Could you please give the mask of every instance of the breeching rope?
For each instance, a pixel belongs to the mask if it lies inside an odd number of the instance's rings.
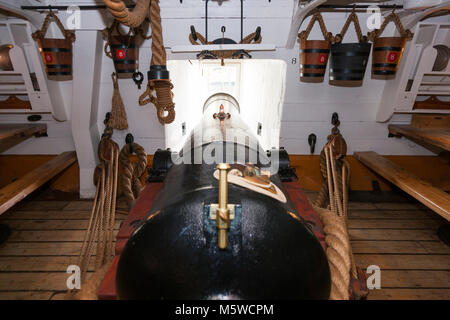
[[[322,177],[324,181],[321,188],[318,196],[313,205],[321,220],[324,225],[325,241],[328,247],[326,252],[330,268],[332,283],[330,299],[335,300],[349,300],[350,277],[357,279],[358,275],[351,248],[347,227],[348,189],[350,178],[350,166],[345,158],[346,148],[345,141],[335,126],[331,135],[328,136],[328,141],[320,155],[320,165]]]
[[[139,195],[143,187],[140,178],[143,174],[147,166],[147,155],[143,147],[138,144],[133,142],[129,142],[128,144],[124,145],[120,153],[119,158],[123,171],[121,180],[122,184],[122,190],[127,202],[130,207],[134,205],[135,200]],[[129,158],[129,156],[134,153],[135,153],[138,158],[138,163],[132,163]]]
[[[130,206],[143,190],[139,179],[147,165],[147,156],[142,146],[134,142],[126,143],[119,153],[119,146],[112,140],[113,130],[110,124],[111,120],[110,114],[107,114],[105,121],[105,129],[98,147],[98,154],[100,161],[94,172],[94,184],[97,186],[89,224],[85,234],[78,262],[81,273],[82,288],[77,294],[69,293],[68,298],[74,298],[84,300],[90,300],[97,299],[97,289],[104,277],[114,256],[115,252],[113,248],[118,184],[119,160],[124,168],[121,180],[124,187],[124,194]],[[95,255],[94,272],[86,282],[87,271],[92,267],[93,255]],[[128,157],[134,152],[138,157],[138,164],[131,163]]]
[[[117,191],[119,147],[111,138],[113,130],[108,124],[109,119],[105,120],[106,127],[102,138],[98,147],[98,155],[101,163],[96,167],[94,175],[94,182],[97,187],[88,227],[83,242],[78,264],[81,270],[82,279],[83,281],[90,264],[91,258],[95,252],[95,269],[98,269],[111,260],[114,255],[113,241],[115,220]]]

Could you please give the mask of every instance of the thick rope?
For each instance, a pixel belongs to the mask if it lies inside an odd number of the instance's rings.
[[[145,19],[147,15],[150,4],[150,0],[137,0],[135,7],[133,11],[129,11],[125,3],[121,0],[103,0],[108,9],[115,19],[123,24],[133,28],[139,27]]]
[[[146,90],[139,98],[139,104],[144,105],[150,102],[154,104],[157,110],[157,117],[161,124],[168,124],[173,122],[175,118],[175,105],[173,101],[173,94],[172,92],[173,86],[170,80],[166,79],[149,79]],[[151,0],[150,14],[152,45],[152,51],[151,66],[166,66],[166,52],[164,47],[160,11],[159,0]],[[156,97],[152,95],[154,90],[156,94]]]
[[[350,248],[350,245],[346,225],[343,217],[339,217],[333,212],[329,210],[315,206],[313,207],[319,215],[319,217],[324,225],[324,231],[326,234],[325,241],[327,244],[327,250],[326,252],[330,268],[332,284],[330,295],[331,300],[349,300],[350,268],[351,261],[348,253]]]
[[[118,80],[117,76],[114,71],[111,76],[113,83],[114,90],[113,88],[112,104],[111,113],[108,125],[112,128],[116,129],[121,130],[127,129],[128,127],[127,117],[124,104],[120,93],[118,84]]]
[[[71,30],[65,30],[64,26],[57,16],[52,12],[49,12],[46,17],[40,30],[35,31],[32,35],[33,40],[40,40],[44,39],[48,29],[48,27],[51,21],[51,19],[53,19],[63,34],[66,40],[73,42],[76,40],[75,31]]]
[[[320,166],[323,183],[318,195],[313,204],[320,218],[324,225],[324,229],[326,236],[325,240],[328,246],[326,254],[329,262],[332,281],[332,287],[330,295],[330,299],[335,300],[345,300],[349,299],[350,276],[354,279],[358,277],[348,233],[347,226],[348,188],[350,177],[350,166],[342,153],[344,149],[341,145],[344,143],[342,136],[338,133],[329,136],[328,141],[321,153],[320,158]],[[335,143],[335,139],[342,139],[339,143]],[[342,149],[336,150],[337,146]]]
[[[138,0],[134,10],[130,12],[122,0],[103,0],[111,13],[118,21],[132,28],[136,28],[140,26],[148,14],[150,18],[152,45],[152,51],[151,66],[155,65],[166,66],[166,53],[163,42],[162,28],[160,12],[159,0]],[[149,79],[146,90],[139,98],[139,104],[144,105],[150,102],[154,104],[157,110],[158,121],[162,124],[168,124],[174,121],[175,117],[175,105],[173,102],[173,95],[172,91],[173,87],[169,79]],[[153,91],[156,91],[156,97],[153,96]]]
[[[143,188],[140,178],[143,174],[147,166],[147,155],[143,147],[136,143],[132,143],[131,146],[128,144],[124,145],[120,153],[119,158],[121,164],[123,169],[123,173],[121,178],[123,190],[124,195],[129,206],[133,206],[134,202],[138,197]],[[133,153],[137,154],[138,159],[138,163],[133,163],[129,160],[129,156]]]
[[[300,41],[306,41],[316,21],[318,22],[322,33],[325,40],[332,42],[333,38],[331,32],[328,32],[320,12],[316,12],[312,17],[306,29],[298,34]]]
[[[381,36],[389,22],[393,21],[399,31],[400,35],[408,40],[412,39],[413,35],[410,30],[405,30],[401,21],[398,15],[393,12],[387,16],[380,27],[380,29],[376,29],[373,31],[368,33],[368,36],[369,40],[373,41],[377,38]]]
[[[119,146],[111,139],[110,130],[105,130],[105,134],[99,144],[98,150],[100,162],[95,171],[94,178],[94,182],[97,187],[88,228],[85,234],[79,258],[78,264],[81,270],[82,280],[85,280],[86,274],[90,266],[91,259],[95,251],[95,270],[100,269],[104,264],[109,262],[114,255],[113,242],[113,236],[115,221],[115,214],[117,190]]]
[[[349,27],[351,22],[353,22],[355,27],[355,29],[358,39],[359,42],[363,41],[364,37],[363,37],[359,22],[359,20],[355,12],[352,12],[349,16],[344,25],[339,35],[338,33],[334,38],[334,42],[336,43],[340,43],[343,39]]]

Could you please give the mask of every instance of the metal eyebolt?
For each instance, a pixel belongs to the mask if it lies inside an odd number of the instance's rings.
[[[192,24],[190,27],[192,38],[193,36],[194,41],[197,41],[198,40],[195,28]]]
[[[253,40],[256,41],[258,41],[261,35],[261,28],[259,25],[256,30],[256,34]]]
[[[128,143],[130,150],[130,154],[134,153],[132,148],[134,140],[134,136],[130,133],[128,133],[125,138],[125,141],[127,145]]]

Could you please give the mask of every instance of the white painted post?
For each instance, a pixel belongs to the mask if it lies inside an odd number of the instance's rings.
[[[79,30],[76,35],[78,40],[74,43],[73,66],[73,93],[71,111],[71,127],[80,169],[80,198],[93,198],[95,194],[95,187],[93,183],[93,173],[98,162],[97,151],[97,145],[100,140],[100,136],[97,124],[98,102],[101,71],[101,61],[103,54],[102,40],[100,32],[94,32],[91,30]]]
[[[326,2],[326,0],[314,0],[300,7],[299,7],[293,16],[290,30],[287,42],[285,47],[289,49],[294,48],[300,28],[303,21],[308,14],[310,12],[317,7],[322,4]]]

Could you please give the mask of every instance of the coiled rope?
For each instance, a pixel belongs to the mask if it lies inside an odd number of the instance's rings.
[[[324,231],[326,235],[325,241],[328,247],[326,252],[330,268],[332,282],[332,286],[330,294],[330,299],[335,300],[349,300],[350,277],[357,279],[358,275],[350,243],[347,227],[348,187],[350,179],[350,167],[345,158],[346,147],[344,139],[336,129],[333,134],[328,137],[328,141],[320,155],[320,165],[323,183],[319,193],[313,205],[324,225]]]
[[[136,4],[135,9],[131,12],[127,9],[125,3],[121,0],[103,0],[105,4],[113,16],[123,24],[136,29],[144,20],[147,14],[149,15],[152,33],[151,32],[152,42],[152,51],[151,66],[166,66],[166,52],[164,47],[160,11],[159,0],[139,0]],[[149,79],[147,85],[145,92],[139,98],[139,105],[145,105],[149,103],[153,103],[157,110],[157,115],[158,119],[161,124],[168,124],[174,121],[175,117],[175,105],[173,101],[173,92],[172,94],[173,85],[169,79]],[[152,95],[155,90],[156,96]]]
[[[84,280],[91,261],[91,257],[95,254],[95,270],[97,270],[107,263],[114,257],[113,236],[115,222],[116,202],[117,192],[119,147],[111,138],[113,130],[106,122],[107,126],[98,147],[98,155],[101,163],[96,167],[94,174],[94,183],[97,187],[88,228],[85,234],[78,263],[81,269],[82,281]]]
[[[143,147],[138,144],[133,142],[129,144],[124,145],[120,153],[119,158],[123,171],[121,178],[123,193],[129,206],[132,206],[139,195],[143,188],[140,178],[143,174],[147,166],[147,155]],[[138,159],[138,163],[132,163],[128,157],[133,153],[137,155]]]

